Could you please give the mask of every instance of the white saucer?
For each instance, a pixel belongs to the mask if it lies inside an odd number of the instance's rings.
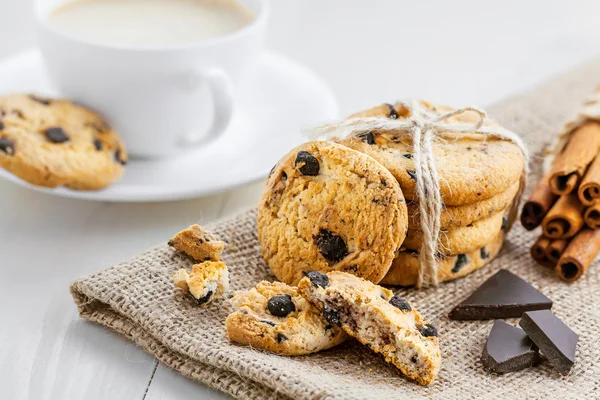
[[[185,153],[176,158],[161,160],[130,160],[123,178],[115,184],[101,191],[75,191],[64,188],[49,189],[32,185],[0,168],[0,176],[14,183],[40,191],[66,197],[105,201],[138,202],[178,200],[203,196],[264,178],[278,159],[294,146],[307,140],[299,133],[302,127],[338,117],[338,106],[332,91],[315,73],[283,56],[272,52],[265,52],[260,67],[249,88],[238,100],[238,107],[228,130],[222,137],[205,147]],[[0,93],[31,92],[52,95],[43,67],[40,53],[36,50],[30,50],[3,60],[0,64]]]

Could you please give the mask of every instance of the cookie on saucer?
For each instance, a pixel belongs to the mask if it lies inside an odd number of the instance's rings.
[[[345,271],[378,283],[386,274],[396,253],[405,238],[407,227],[407,210],[403,195],[397,182],[387,169],[370,157],[344,146],[328,141],[317,141],[302,144],[284,156],[274,168],[266,182],[258,212],[258,236],[264,258],[277,278],[286,283],[294,285],[310,271]]]
[[[34,95],[17,94],[0,96],[0,166],[29,183],[52,188],[62,186],[77,190],[96,190],[101,189],[115,182],[123,173],[127,158],[126,150],[120,138],[99,115],[81,106],[66,100],[50,99]]]

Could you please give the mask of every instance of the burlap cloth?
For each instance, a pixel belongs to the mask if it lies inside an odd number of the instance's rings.
[[[230,343],[226,337],[224,323],[227,313],[220,301],[206,309],[199,308],[194,301],[174,287],[171,276],[180,268],[192,265],[190,259],[173,253],[164,243],[130,260],[73,283],[71,290],[82,318],[101,324],[128,337],[163,363],[186,376],[241,399],[283,398],[306,399],[395,399],[404,398],[469,399],[492,398],[600,398],[600,268],[595,264],[577,283],[567,284],[557,279],[553,272],[535,264],[529,255],[529,249],[539,232],[528,233],[518,225],[510,233],[501,253],[490,265],[462,279],[424,290],[400,289],[400,293],[411,301],[423,315],[438,327],[443,361],[438,379],[429,387],[422,387],[404,378],[397,369],[385,363],[380,356],[352,340],[334,349],[314,355],[290,358],[262,352]],[[493,321],[451,321],[446,317],[451,308],[500,268],[507,268],[530,282],[554,301],[553,311],[580,336],[575,367],[569,376],[562,377],[545,362],[541,366],[497,377],[484,371],[479,361],[484,343]],[[600,81],[600,60],[564,74],[526,93],[515,96],[488,108],[489,114],[525,138],[533,154],[529,191],[540,177],[541,158],[535,157],[569,116]],[[230,268],[233,289],[246,289],[265,279],[274,279],[260,255],[255,226],[255,211],[249,211],[212,225],[214,232],[229,243],[223,258]]]

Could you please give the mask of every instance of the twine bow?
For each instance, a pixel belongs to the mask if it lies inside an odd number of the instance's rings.
[[[527,149],[521,138],[513,132],[499,126],[484,126],[487,118],[486,112],[474,107],[466,107],[440,115],[422,105],[421,102],[413,101],[409,103],[398,103],[409,112],[408,117],[396,119],[384,117],[358,117],[321,125],[307,130],[311,138],[331,139],[338,140],[367,133],[378,134],[390,133],[396,136],[411,138],[413,145],[413,159],[415,166],[416,189],[415,194],[419,204],[420,220],[420,227],[423,233],[423,241],[419,255],[420,266],[417,286],[438,285],[438,267],[437,250],[441,230],[440,217],[444,206],[440,191],[439,178],[433,152],[433,145],[436,140],[455,140],[475,134],[483,136],[483,140],[491,137],[515,143],[521,150],[525,159],[523,173],[516,201],[512,204],[509,217],[511,224],[517,214],[518,201],[525,187],[528,159]],[[469,112],[477,113],[478,119],[475,123],[466,123],[458,121],[448,121],[451,117]]]

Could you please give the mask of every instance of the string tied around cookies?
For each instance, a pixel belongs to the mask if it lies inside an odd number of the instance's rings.
[[[475,107],[465,107],[441,114],[429,109],[418,101],[396,103],[406,110],[407,117],[359,117],[328,123],[307,129],[306,133],[312,139],[341,140],[352,136],[390,134],[411,139],[413,146],[413,159],[415,167],[416,195],[420,217],[420,228],[423,233],[423,243],[419,252],[420,265],[417,286],[438,285],[438,245],[441,232],[440,220],[444,205],[440,190],[440,181],[437,170],[433,148],[435,142],[441,140],[450,141],[473,135],[481,135],[483,140],[493,138],[512,142],[520,148],[524,157],[524,168],[517,196],[509,211],[509,229],[517,214],[520,198],[525,187],[528,161],[528,151],[522,139],[516,134],[498,125],[488,125],[487,113]],[[474,122],[463,122],[449,118],[473,111],[478,119]]]

